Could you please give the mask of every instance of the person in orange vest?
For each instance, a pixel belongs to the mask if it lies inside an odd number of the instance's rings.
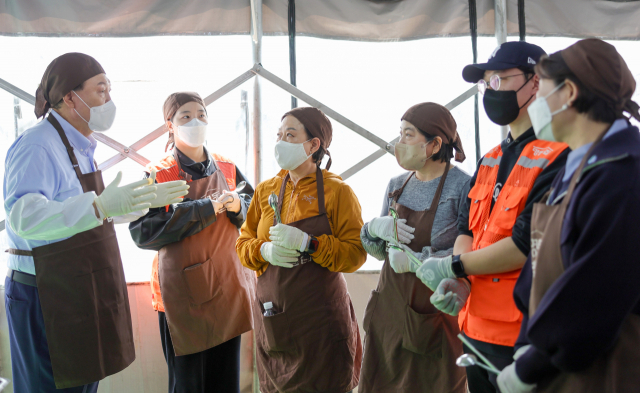
[[[522,314],[516,307],[512,294],[517,279],[530,251],[530,224],[533,205],[549,190],[552,180],[565,163],[569,150],[566,144],[537,140],[527,109],[539,89],[539,77],[535,75],[533,68],[545,52],[538,46],[524,42],[507,42],[498,47],[486,63],[469,65],[463,69],[463,77],[467,82],[478,83],[487,115],[496,124],[509,125],[510,131],[505,140],[491,150],[479,161],[477,169],[461,199],[458,223],[460,234],[456,240],[452,257],[426,259],[415,274],[439,296],[432,297],[432,301],[439,310],[454,300],[460,310],[459,325],[463,335],[498,368],[502,369],[512,362],[514,346],[520,330]],[[466,370],[470,393],[498,392],[496,375],[478,367],[471,367]],[[471,290],[455,284],[455,278],[468,277],[471,283]],[[473,353],[465,345],[464,352]]]
[[[251,271],[242,267],[235,251],[235,242],[245,218],[254,190],[248,185],[239,193],[235,191],[237,184],[247,181],[231,160],[207,150],[204,146],[207,134],[207,113],[205,103],[196,92],[178,92],[170,95],[165,102],[163,109],[166,126],[169,130],[168,146],[173,145],[171,152],[159,161],[148,165],[144,177],[151,177],[159,184],[174,180],[185,179],[191,188],[182,202],[151,210],[145,216],[130,224],[130,232],[136,245],[143,249],[158,251],[153,262],[151,280],[152,304],[158,315],[162,347],[168,367],[169,381],[169,393],[239,392],[239,379],[241,334],[252,329],[251,297],[256,278]]]

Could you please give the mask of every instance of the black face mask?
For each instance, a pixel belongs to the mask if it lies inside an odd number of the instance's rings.
[[[490,120],[498,125],[505,126],[516,120],[522,107],[526,106],[529,101],[533,98],[533,94],[521,108],[518,104],[517,93],[532,79],[530,78],[516,91],[496,91],[488,88],[484,93],[483,102],[486,113]]]

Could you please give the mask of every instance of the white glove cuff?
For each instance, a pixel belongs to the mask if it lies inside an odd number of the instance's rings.
[[[303,232],[303,238],[302,243],[299,250],[300,252],[304,252],[307,250],[308,246],[309,237],[307,233],[305,232]]]

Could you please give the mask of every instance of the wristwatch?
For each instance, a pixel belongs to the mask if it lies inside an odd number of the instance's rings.
[[[309,235],[309,244],[306,251],[308,254],[312,254],[316,252],[318,248],[319,244],[319,242],[317,238],[311,235]]]
[[[456,255],[452,257],[452,268],[453,272],[457,278],[463,278],[467,277],[467,274],[465,273],[463,264],[460,258],[460,255]]]

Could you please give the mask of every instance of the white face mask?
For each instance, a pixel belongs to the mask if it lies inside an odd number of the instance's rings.
[[[73,92],[90,110],[90,117],[89,122],[85,119],[74,109],[79,116],[86,122],[87,122],[90,129],[95,132],[104,132],[110,129],[115,119],[116,111],[116,107],[113,101],[113,99],[102,105],[90,108],[74,90]]]
[[[289,170],[294,170],[306,161],[312,155],[307,155],[303,144],[311,140],[310,139],[302,143],[290,143],[283,140],[278,141],[275,146],[275,157],[278,164],[282,169]]]
[[[177,127],[177,131],[179,139],[189,146],[194,148],[203,145],[206,139],[207,129],[207,123],[195,118],[183,125]]]
[[[547,102],[547,98],[553,94],[563,86],[564,82],[553,89],[547,96],[538,98],[528,107],[528,111],[537,139],[554,142],[556,140],[553,134],[551,123],[553,116],[567,109],[569,105],[565,104],[558,110],[552,113]]]

